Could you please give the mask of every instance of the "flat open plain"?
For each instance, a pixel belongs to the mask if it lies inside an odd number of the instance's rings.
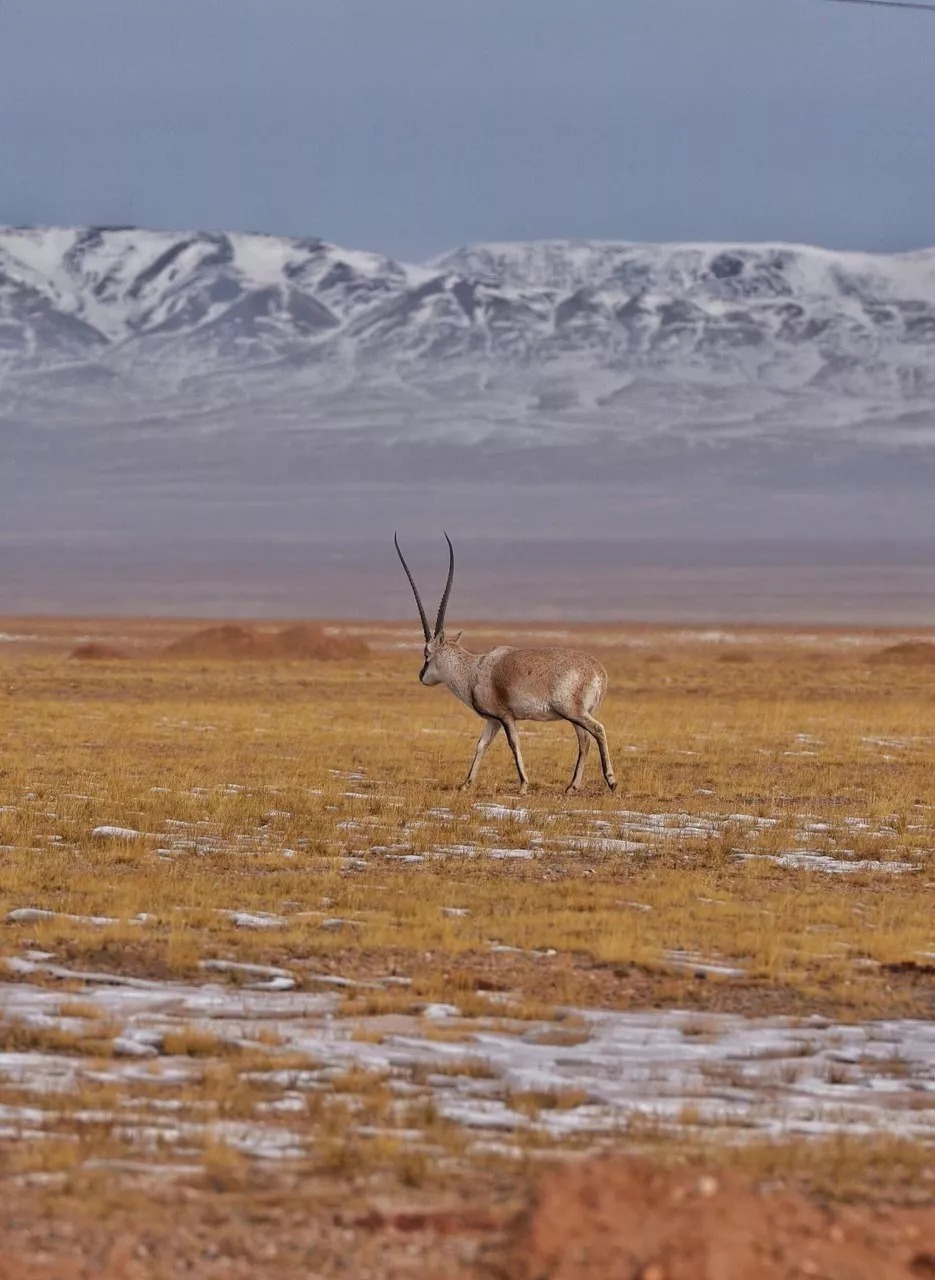
[[[205,624],[174,620],[10,618],[0,620],[0,1149],[3,1231],[10,1277],[319,1276],[493,1275],[540,1169],[591,1153],[633,1153],[659,1166],[737,1167],[752,1181],[834,1203],[932,1205],[935,1186],[935,650],[926,631],[639,625],[468,627],[464,643],[581,644],[607,665],[612,688],[602,710],[620,786],[607,793],[593,752],[582,793],[564,796],[576,752],[569,726],[533,724],[522,731],[531,792],[521,800],[503,739],[488,752],[474,793],[458,793],[481,723],[444,691],[418,685],[421,645],[411,625],[326,623],[327,636],[366,641],[370,653],[334,660],[167,656],[165,646]]]

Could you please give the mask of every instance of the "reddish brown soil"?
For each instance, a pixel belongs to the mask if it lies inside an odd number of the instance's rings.
[[[296,624],[280,631],[270,638],[275,650],[275,656],[288,659],[338,660],[364,657],[370,650],[366,642],[353,636],[328,634],[320,627],[307,624]]]
[[[793,1193],[760,1193],[739,1178],[664,1172],[632,1160],[606,1159],[571,1166],[546,1176],[514,1232],[507,1250],[490,1267],[497,1280],[672,1280],[792,1280],[799,1277],[820,1277],[824,1280],[920,1280],[935,1276],[935,1208],[842,1207],[826,1210]]]
[[[197,631],[167,645],[164,651],[165,656],[183,658],[253,658],[266,656],[265,639],[254,629],[236,624],[224,624]]]
[[[935,1275],[935,1206],[912,1208],[883,1205],[822,1206],[797,1193],[760,1191],[743,1178],[693,1171],[667,1172],[637,1160],[617,1157],[574,1163],[549,1171],[521,1210],[522,1185],[479,1173],[471,1187],[375,1190],[349,1175],[287,1183],[267,1173],[251,1187],[147,1185],[131,1177],[121,1186],[103,1187],[92,1178],[63,1195],[4,1182],[0,1203],[0,1280],[162,1280],[183,1275],[194,1280],[332,1280],[677,1280],[932,1280]]]
[[[871,655],[870,661],[875,664],[884,664],[888,663],[915,666],[927,666],[935,664],[935,644],[924,641],[905,641],[887,647]]]
[[[106,661],[123,659],[127,656],[123,651],[114,646],[100,642],[88,642],[77,646],[68,656],[73,659],[88,661]]]
[[[352,1177],[306,1180],[291,1186],[267,1172],[261,1186],[236,1190],[209,1187],[151,1185],[131,1177],[123,1185],[103,1188],[91,1177],[86,1188],[75,1184],[66,1195],[4,1183],[0,1209],[0,1280],[257,1280],[474,1280],[478,1280],[477,1260],[483,1247],[500,1237],[511,1212],[489,1207],[504,1193],[488,1180],[480,1182],[479,1195],[438,1191],[373,1191]]]
[[[162,656],[189,659],[333,660],[363,657],[369,652],[369,645],[354,636],[329,634],[322,627],[305,624],[295,624],[275,633],[262,632],[239,624],[228,623],[195,631],[167,645]]]

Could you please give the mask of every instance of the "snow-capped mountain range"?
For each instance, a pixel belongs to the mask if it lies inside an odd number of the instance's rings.
[[[814,616],[840,616],[868,591],[864,561],[885,543],[894,548],[879,579],[883,613],[907,580],[891,565],[929,561],[935,516],[935,249],[889,256],[785,245],[665,245],[561,241],[474,245],[416,266],[314,240],[218,232],[173,233],[101,227],[0,229],[0,555],[4,609],[147,612],[166,606],[193,612],[398,614],[407,599],[391,542],[397,527],[429,583],[445,574],[442,528],[451,531],[459,550],[458,607],[478,615],[615,616],[624,608],[665,614],[707,590],[696,566],[706,544],[728,564],[754,562],[789,544],[808,566],[829,545],[852,567],[821,588]],[[703,606],[713,616],[759,616],[758,580],[750,597],[719,596]],[[779,570],[773,584],[781,614],[800,588]],[[659,580],[655,564],[677,566]]]
[[[264,430],[345,427],[378,432],[382,440],[564,444],[610,433],[638,442],[839,437],[843,445],[866,437],[885,445],[935,444],[935,249],[894,255],[874,255],[781,244],[650,244],[560,241],[472,245],[418,266],[312,239],[206,232],[183,233],[97,227],[0,229],[0,422],[84,423],[116,430],[159,421],[217,431],[262,419]]]

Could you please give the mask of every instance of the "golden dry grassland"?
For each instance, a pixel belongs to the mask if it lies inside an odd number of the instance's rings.
[[[607,794],[593,751],[581,795],[565,797],[576,748],[568,725],[526,725],[522,737],[532,790],[521,801],[503,737],[488,752],[473,794],[458,793],[480,724],[445,691],[418,685],[419,649],[412,627],[353,627],[371,653],[345,661],[166,659],[156,647],[186,631],[182,624],[6,621],[0,664],[0,982],[0,1065],[0,1145],[18,1175],[169,1161],[225,1185],[242,1186],[258,1153],[236,1124],[282,1119],[282,1154],[341,1177],[364,1166],[388,1169],[409,1186],[463,1162],[519,1159],[594,1142],[587,1125],[563,1128],[562,1116],[598,1104],[585,1087],[500,1087],[496,1102],[521,1119],[504,1140],[436,1105],[446,1076],[496,1085],[478,1030],[586,1052],[590,1011],[683,1011],[683,1041],[716,1041],[732,1016],[831,1020],[844,1027],[887,1019],[931,1019],[935,1011],[935,667],[924,652],[879,659],[898,635],[741,629],[709,635],[670,628],[578,628],[569,633],[476,627],[464,639],[478,649],[518,634],[536,643],[581,643],[608,666],[611,690],[602,710],[620,785]],[[916,1178],[931,1154],[913,1136],[836,1137],[824,1163],[814,1146],[746,1145],[771,1170],[789,1162],[837,1185],[851,1185],[859,1168]],[[398,1071],[349,1057],[340,1070],[294,1033],[295,1019],[325,1019],[363,1053],[416,1035],[447,1056]],[[112,996],[120,978],[138,980],[141,1000],[165,983],[165,1025],[137,1062],[120,1043],[131,1015]],[[236,993],[270,981],[269,1012],[216,1017],[180,1001],[178,988],[210,985]],[[604,1138],[671,1153],[672,1129],[646,1111],[606,1124]],[[700,1100],[676,1115],[682,1152],[710,1126]],[[81,663],[66,656],[80,642],[112,643],[125,658]],[[29,1074],[59,1060],[69,1083],[39,1097]],[[320,999],[282,1026],[275,999]],[[895,1050],[881,1068],[896,1080],[912,1070]],[[173,1116],[174,1131],[151,1120],[160,1110]],[[918,1106],[935,1106],[935,1092],[920,1090]]]

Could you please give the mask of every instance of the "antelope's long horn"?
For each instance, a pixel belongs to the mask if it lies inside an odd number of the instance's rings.
[[[426,643],[432,638],[424,608],[412,574],[406,562],[398,542],[398,535],[394,532],[394,542],[398,556],[406,574],[413,592],[418,609]]]
[[[448,544],[450,561],[447,581],[439,607],[435,627],[435,635],[439,634],[443,628],[449,599],[452,587],[454,571],[454,556],[453,547],[449,536],[445,533],[445,537]]]

